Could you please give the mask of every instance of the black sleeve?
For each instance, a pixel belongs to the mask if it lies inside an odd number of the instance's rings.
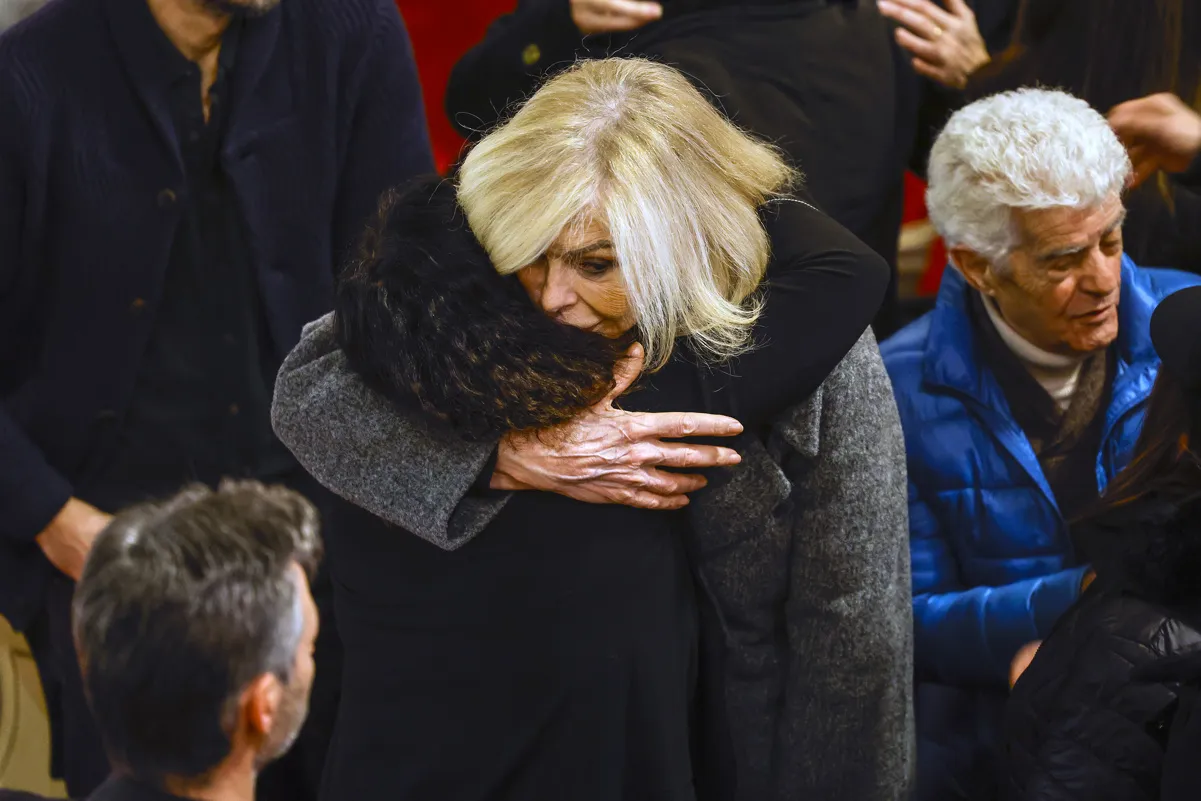
[[[748,430],[761,425],[812,394],[868,328],[881,305],[891,276],[885,261],[834,220],[806,204],[795,201],[775,201],[763,213],[773,252],[765,283],[765,306],[754,333],[755,348],[704,376],[714,413],[728,414],[740,420]]]
[[[510,106],[532,94],[544,79],[570,65],[582,48],[582,36],[571,18],[569,0],[520,0],[515,11],[499,18],[490,26],[484,39],[461,58],[452,70],[445,96],[445,107],[451,123],[460,134],[470,140],[478,139],[498,123]]]

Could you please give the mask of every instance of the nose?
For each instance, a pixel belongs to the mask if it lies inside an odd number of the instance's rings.
[[[563,265],[552,262],[546,269],[541,292],[537,302],[546,314],[553,316],[561,313],[576,303],[577,299],[571,280],[571,271]]]
[[[1101,298],[1107,297],[1115,292],[1120,288],[1121,280],[1121,256],[1107,255],[1099,249],[1093,249],[1088,257],[1080,284],[1081,289],[1091,295]]]

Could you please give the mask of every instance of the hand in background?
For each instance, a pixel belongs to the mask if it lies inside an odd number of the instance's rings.
[[[79,581],[89,551],[96,537],[111,521],[111,516],[80,500],[72,497],[51,522],[36,538],[37,543],[50,562],[59,570],[74,580]]]
[[[1111,126],[1128,150],[1134,167],[1133,185],[1137,186],[1160,170],[1176,173],[1185,171],[1201,152],[1201,116],[1174,94],[1162,93],[1122,103],[1111,110],[1108,117]]]
[[[742,432],[742,425],[730,417],[693,413],[638,413],[619,410],[612,404],[626,391],[642,371],[644,350],[637,344],[615,370],[616,386],[608,397],[577,419],[549,430],[528,434],[510,434],[502,440],[491,484],[494,489],[551,491],[589,503],[613,503],[650,509],[678,509],[688,503],[687,494],[707,485],[704,476],[663,471],[661,467],[695,469],[737,464],[741,457],[730,448],[662,441],[693,436],[734,436]]]
[[[650,2],[646,0],[570,0],[572,18],[579,30],[585,35],[617,32],[634,30],[662,17],[662,6],[657,2]]]
[[[969,77],[991,60],[979,29],[974,12],[963,0],[946,0],[946,9],[929,0],[878,0],[878,6],[882,15],[900,24],[895,35],[899,45],[914,56],[912,63],[915,71],[949,88],[960,89],[966,87]]]
[[[1021,676],[1031,664],[1041,646],[1042,641],[1034,641],[1023,646],[1017,653],[1011,663],[1009,683],[1011,689],[1015,686]]]

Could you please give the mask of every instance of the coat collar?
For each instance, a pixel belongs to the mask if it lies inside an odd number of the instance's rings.
[[[945,272],[931,320],[930,329],[923,361],[923,378],[930,386],[943,387],[965,395],[984,405],[995,405],[999,389],[990,371],[983,367],[982,345],[971,321],[969,309],[970,287],[956,268],[950,267]],[[1125,254],[1122,259],[1122,283],[1119,310],[1119,333],[1115,344],[1120,373],[1127,372],[1126,368],[1152,367],[1158,361],[1150,339],[1150,320],[1155,304],[1147,279]]]
[[[996,377],[987,366],[982,343],[971,321],[969,302],[971,289],[958,271],[951,266],[945,273],[931,321],[923,363],[923,382],[929,388],[942,389],[964,397],[985,427],[1017,461],[1053,507],[1058,508],[1054,493],[1041,469],[1029,440],[1017,423]],[[1140,388],[1157,367],[1158,360],[1150,340],[1150,319],[1156,300],[1151,291],[1149,277],[1123,255],[1121,299],[1119,307],[1119,334],[1115,344],[1117,363],[1103,437],[1106,442],[1119,421],[1146,396]],[[1098,488],[1103,489],[1109,478],[1098,462],[1097,473]]]

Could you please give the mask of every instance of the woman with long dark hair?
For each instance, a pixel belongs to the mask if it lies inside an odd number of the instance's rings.
[[[1152,317],[1152,337],[1163,363],[1150,399],[1135,458],[1106,490],[1099,508],[1074,528],[1075,539],[1094,567],[1096,578],[1077,604],[1059,621],[1013,689],[1005,726],[1007,768],[1002,797],[1010,801],[1159,801],[1167,753],[1181,708],[1179,679],[1191,678],[1163,665],[1192,664],[1201,652],[1201,288],[1188,288],[1166,298]]]

